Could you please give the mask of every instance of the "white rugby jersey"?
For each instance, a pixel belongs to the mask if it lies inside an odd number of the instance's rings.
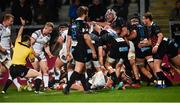
[[[66,51],[67,53],[66,49],[67,39],[68,32],[68,29],[66,30],[64,30],[61,34],[61,35],[64,39],[64,41],[62,45],[62,49],[61,49],[59,54],[62,55],[66,55]]]
[[[3,48],[8,49],[12,48],[11,47],[11,46],[10,43],[11,45],[10,41],[11,31],[9,27],[4,27],[1,23],[0,25],[0,44]]]
[[[68,30],[64,30],[62,33],[62,35],[61,35],[64,39],[64,41],[62,47],[64,49],[66,49],[66,45],[67,39],[66,41],[67,38]]]
[[[44,45],[48,43],[50,39],[50,38],[49,34],[48,36],[43,36],[42,32],[40,31],[42,30],[39,30],[35,31],[34,34],[33,32],[31,37],[35,39],[35,44],[34,42],[33,48],[36,53],[41,54],[41,53],[43,49]]]

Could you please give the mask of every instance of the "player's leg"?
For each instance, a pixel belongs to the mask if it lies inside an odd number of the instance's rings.
[[[44,90],[48,90],[49,74],[48,73],[48,67],[46,59],[44,59],[39,62],[40,68],[43,74]]]
[[[75,69],[71,76],[69,81],[67,82],[67,86],[65,88],[63,92],[65,93],[63,94],[68,94],[70,89],[70,88],[75,81],[76,80],[80,79],[80,76],[83,76],[79,73],[81,73],[85,65],[83,62],[75,61]],[[85,91],[85,89],[86,89],[83,85]],[[85,78],[85,77],[84,76],[84,78]],[[83,84],[83,83],[82,82],[82,84]]]
[[[33,69],[29,69],[25,77],[28,78],[35,78],[35,93],[38,93],[39,92],[42,79],[42,74],[39,72]]]

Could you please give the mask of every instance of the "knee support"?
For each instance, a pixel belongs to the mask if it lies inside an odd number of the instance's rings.
[[[144,67],[145,65],[145,64],[141,62],[138,62],[135,64],[139,67]]]
[[[153,62],[154,62],[153,58],[149,58],[147,61],[148,64],[152,63]]]

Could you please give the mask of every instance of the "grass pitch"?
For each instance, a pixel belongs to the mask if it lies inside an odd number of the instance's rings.
[[[96,93],[92,94],[84,94],[83,92],[71,91],[69,95],[65,95],[61,92],[63,91],[56,91],[54,90],[42,93],[43,94],[34,94],[34,92],[23,91],[21,92],[17,92],[16,89],[11,87],[8,91],[7,94],[0,94],[0,102],[180,102],[180,86],[168,87],[169,88],[160,89],[153,87],[149,87],[143,86],[142,88],[136,89],[131,88],[124,90],[116,90],[112,91],[111,89],[101,90],[96,91]]]

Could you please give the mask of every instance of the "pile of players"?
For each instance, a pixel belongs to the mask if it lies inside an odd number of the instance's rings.
[[[165,55],[167,55],[172,64],[173,68],[176,72],[180,73],[178,68],[180,65],[180,57],[178,54],[178,45],[171,39],[164,37],[159,27],[153,20],[152,14],[148,12],[143,15],[143,19],[142,21],[138,15],[133,15],[128,22],[125,21],[121,18],[116,16],[116,12],[112,9],[108,9],[105,15],[106,22],[97,22],[93,21],[87,22],[86,20],[88,17],[88,8],[84,6],[80,6],[77,10],[78,18],[72,22],[69,26],[65,25],[61,25],[59,28],[59,35],[56,40],[56,44],[53,48],[55,50],[59,43],[62,47],[56,60],[54,68],[51,71],[54,77],[54,81],[53,85],[59,88],[59,84],[63,84],[62,88],[64,94],[69,94],[70,88],[76,89],[89,93],[93,92],[92,90],[99,88],[126,89],[124,88],[128,87],[132,87],[137,88],[141,87],[142,75],[146,77],[149,85],[156,80],[155,86],[159,88],[164,88],[172,85],[172,83],[165,74],[162,69],[162,61]],[[50,34],[52,31],[54,26],[52,22],[47,22],[43,28],[43,29],[35,31],[28,40],[29,40],[31,46],[29,48],[33,48],[35,61],[32,63],[34,68],[37,72],[33,74],[31,69],[22,70],[21,68],[25,67],[24,63],[16,62],[17,58],[23,59],[22,58],[14,56],[16,54],[13,54],[12,63],[10,70],[10,76],[13,77],[8,79],[2,92],[2,93],[6,93],[6,91],[9,86],[16,77],[36,77],[35,82],[35,93],[39,93],[40,84],[42,79],[44,83],[44,90],[49,90],[50,85],[49,80],[49,75],[46,57],[45,56],[45,52],[50,57],[54,57],[50,51],[49,46]],[[17,73],[16,70],[20,64],[19,70]],[[31,79],[29,79],[27,83],[31,83]],[[3,55],[6,53],[2,50],[3,51]],[[43,49],[45,49],[44,53]],[[2,36],[1,39],[2,42]]]

